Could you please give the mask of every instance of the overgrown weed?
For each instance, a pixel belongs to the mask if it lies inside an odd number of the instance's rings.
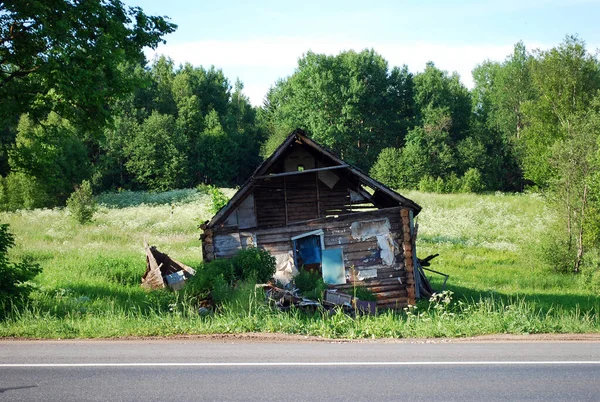
[[[535,195],[446,195],[411,192],[406,194],[424,207],[419,217],[418,256],[441,253],[432,263],[432,268],[451,275],[447,287],[453,294],[440,292],[440,300],[424,301],[406,311],[381,311],[375,316],[350,317],[340,311],[307,313],[297,310],[282,313],[268,306],[261,290],[256,290],[252,282],[240,282],[218,311],[204,316],[184,300],[183,293],[145,291],[138,285],[145,268],[143,239],[188,265],[198,267],[202,260],[197,221],[209,219],[208,196],[191,190],[178,190],[169,194],[115,194],[112,201],[105,201],[91,224],[80,226],[71,221],[62,209],[43,209],[0,214],[2,221],[10,223],[18,244],[11,252],[15,258],[34,257],[45,271],[36,278],[30,301],[24,308],[11,310],[0,326],[0,337],[59,338],[106,338],[126,336],[165,336],[177,334],[202,334],[256,332],[274,332],[337,338],[361,338],[451,337],[499,333],[579,333],[600,331],[599,319],[600,301],[591,275],[567,275],[554,272],[538,260],[536,252],[538,235],[548,223],[543,200]],[[441,279],[432,277],[433,286],[440,290]]]

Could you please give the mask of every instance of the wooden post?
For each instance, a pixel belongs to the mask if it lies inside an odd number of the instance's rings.
[[[417,267],[417,259],[416,240],[416,236],[414,222],[414,214],[412,210],[410,210],[409,215],[410,233],[411,237],[412,253],[413,271],[415,282],[415,295],[417,299],[420,298],[420,274]]]
[[[406,280],[408,300],[408,304],[415,304],[417,295],[416,290],[415,275],[415,264],[413,256],[413,246],[410,234],[412,233],[411,228],[411,222],[409,210],[403,207],[400,212],[403,233],[402,242],[405,268],[407,275],[407,280]],[[409,234],[409,236],[405,236],[405,234]]]

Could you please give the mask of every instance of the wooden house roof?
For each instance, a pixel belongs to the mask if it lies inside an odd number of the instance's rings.
[[[378,181],[372,178],[358,168],[345,162],[329,150],[309,138],[303,130],[296,128],[270,156],[255,170],[253,174],[234,195],[225,206],[218,211],[205,227],[210,228],[221,223],[250,193],[255,183],[260,180],[277,177],[316,172],[335,169],[337,173],[342,173],[350,177],[354,177],[357,181],[371,188],[374,194],[363,193],[375,205],[379,207],[405,206],[412,209],[416,215],[420,212],[421,208],[417,203],[399,194]],[[312,153],[319,156],[322,160],[327,161],[327,167],[308,169],[301,171],[278,173],[269,172],[291,148],[302,144]]]

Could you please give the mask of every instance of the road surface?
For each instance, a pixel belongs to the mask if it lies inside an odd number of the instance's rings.
[[[326,401],[567,401],[600,401],[600,343],[594,342],[387,343],[271,342],[184,340],[150,340],[146,341],[0,341],[0,401]]]

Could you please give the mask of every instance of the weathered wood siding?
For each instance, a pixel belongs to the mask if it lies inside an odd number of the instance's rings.
[[[384,209],[310,220],[300,223],[268,228],[263,227],[242,231],[237,231],[231,228],[223,227],[215,229],[212,240],[214,245],[213,252],[215,257],[231,257],[237,250],[247,247],[248,241],[243,239],[251,238],[257,247],[268,251],[282,261],[292,250],[292,237],[319,229],[324,231],[325,248],[342,248],[348,284],[333,286],[345,290],[355,285],[366,286],[378,295],[378,305],[382,307],[402,307],[414,302],[414,278],[412,274],[412,250],[409,221],[404,219],[402,213],[408,217],[408,210],[398,207]],[[376,233],[360,239],[353,230],[353,223],[355,230],[358,223],[365,227],[372,226],[389,226],[389,239],[395,243],[393,261],[388,265],[382,258],[382,247]],[[385,240],[386,234],[380,234]]]
[[[401,307],[415,302],[414,261],[414,235],[411,231],[410,211],[421,211],[419,206],[395,193],[342,161],[303,135],[295,131],[265,163],[233,198],[230,204],[205,225],[201,240],[204,261],[232,256],[239,250],[253,246],[268,250],[276,259],[279,273],[291,278],[297,271],[294,261],[292,237],[319,230],[323,231],[323,248],[328,249],[341,248],[348,284],[336,286],[346,290],[354,286],[367,286],[378,295],[378,304],[383,307]]]

